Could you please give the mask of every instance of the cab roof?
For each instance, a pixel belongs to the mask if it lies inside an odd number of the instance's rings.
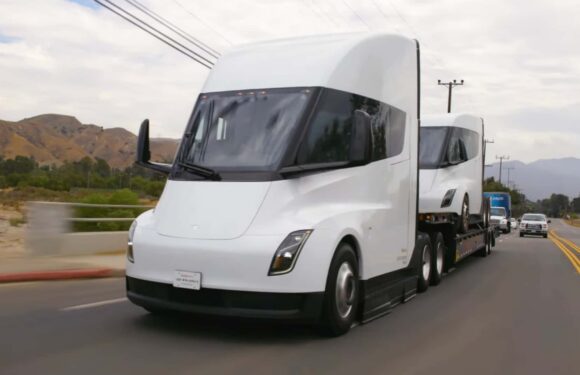
[[[228,91],[290,87],[326,87],[366,96],[395,106],[417,119],[418,103],[418,45],[416,41],[403,36],[380,33],[350,33],[314,36],[268,41],[238,46],[226,51],[218,60],[207,79],[201,92],[206,93]]]
[[[421,126],[424,127],[440,126],[459,127],[475,131],[481,134],[483,130],[483,118],[470,114],[464,113],[449,113],[445,114],[426,115],[421,118]]]

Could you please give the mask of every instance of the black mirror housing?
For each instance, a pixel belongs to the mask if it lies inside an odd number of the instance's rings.
[[[136,164],[155,171],[165,174],[169,174],[171,171],[171,165],[158,163],[154,163],[150,161],[151,157],[150,147],[149,130],[149,120],[145,119],[141,124],[139,132],[137,141],[137,145]]]
[[[349,160],[350,162],[364,164],[370,160],[370,155],[372,139],[371,124],[371,116],[363,110],[355,110],[354,115],[352,133],[350,145]]]

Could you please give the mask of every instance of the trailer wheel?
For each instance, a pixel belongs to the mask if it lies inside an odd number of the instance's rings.
[[[421,249],[418,270],[418,282],[417,291],[421,293],[427,291],[432,272],[432,248],[429,240],[421,244]]]
[[[467,194],[464,197],[461,208],[461,214],[458,221],[458,229],[459,233],[467,233],[467,232],[469,228],[469,200]]]
[[[445,246],[444,239],[442,234],[438,232],[431,234],[433,254],[431,265],[431,269],[430,282],[431,285],[438,285],[441,281],[444,268],[445,250]]]
[[[357,313],[359,298],[358,267],[358,263],[353,247],[347,243],[341,243],[332,260],[327,279],[323,308],[320,325],[323,334],[334,337],[339,336],[349,331],[355,319]]]

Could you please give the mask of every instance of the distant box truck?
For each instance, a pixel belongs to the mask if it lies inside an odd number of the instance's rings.
[[[511,195],[507,192],[484,192],[484,197],[489,198],[491,203],[492,211],[494,207],[501,208],[505,209],[505,221],[508,222],[511,217]],[[504,230],[501,222],[494,222],[498,220],[493,217],[493,211],[492,214],[492,224],[499,224],[504,232],[508,233],[512,230],[510,225],[506,225]]]
[[[485,257],[491,249],[492,234],[484,224],[457,237],[453,228],[442,222],[446,215],[418,215],[420,91],[419,43],[401,36],[381,34],[342,34],[265,42],[233,48],[221,56],[206,81],[194,107],[174,162],[170,165],[150,162],[148,120],[141,125],[137,152],[137,164],[167,174],[168,180],[156,208],[140,215],[130,227],[126,270],[128,299],[153,313],[171,310],[231,316],[308,320],[319,323],[328,335],[347,333],[355,320],[366,322],[387,313],[390,309],[440,281],[443,272],[474,251]]]

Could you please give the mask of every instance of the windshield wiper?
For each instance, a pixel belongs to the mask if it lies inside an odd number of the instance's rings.
[[[193,173],[211,180],[221,180],[219,173],[212,169],[187,162],[178,162],[178,165],[192,173]]]

